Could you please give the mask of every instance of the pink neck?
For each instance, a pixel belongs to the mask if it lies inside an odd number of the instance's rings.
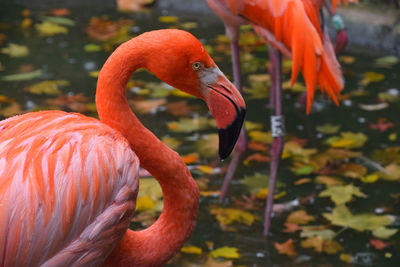
[[[99,116],[101,121],[122,133],[128,140],[132,149],[140,159],[141,165],[153,175],[161,185],[164,196],[164,208],[158,220],[150,227],[142,231],[134,231],[128,230],[119,244],[106,261],[106,266],[159,266],[166,262],[184,243],[190,235],[194,228],[197,215],[199,194],[198,188],[186,166],[177,153],[170,149],[141,124],[130,108],[126,98],[126,83],[133,72],[138,68],[145,67],[147,58],[158,53],[153,52],[159,48],[149,45],[146,40],[137,37],[119,47],[107,60],[100,73],[97,86],[96,101]]]

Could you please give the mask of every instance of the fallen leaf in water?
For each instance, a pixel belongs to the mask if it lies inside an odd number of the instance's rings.
[[[155,0],[117,0],[117,7],[118,11],[127,12],[133,12],[142,10],[145,7],[149,5],[154,3]]]
[[[152,99],[148,100],[129,100],[129,104],[130,103],[133,110],[138,113],[141,114],[155,113],[159,107],[164,105],[167,102],[166,99]]]
[[[195,149],[202,157],[207,158],[215,157],[217,155],[218,149],[219,138],[218,134],[209,134],[201,137],[201,139],[197,140],[195,144]]]
[[[35,27],[41,36],[52,36],[58,34],[67,34],[68,32],[68,28],[65,27],[49,21],[44,21],[40,24],[36,24]]]
[[[110,45],[117,44],[121,42],[122,40],[126,40],[130,39],[129,30],[134,24],[133,20],[124,20],[112,21],[105,17],[104,18],[92,17],[90,20],[89,24],[86,28],[86,32],[88,36],[96,40],[103,41],[103,42],[108,41]]]
[[[166,104],[167,110],[167,112],[175,116],[179,116],[179,117],[183,116],[187,116],[193,113],[193,111],[198,110],[199,110],[200,107],[196,105],[190,105],[186,102],[188,101],[178,101],[176,102],[170,102]]]
[[[330,145],[334,148],[359,148],[363,146],[368,139],[368,137],[363,133],[343,132],[338,136],[330,137],[323,142]]]
[[[337,133],[340,129],[341,126],[339,125],[335,125],[328,123],[327,124],[321,125],[316,126],[317,131],[326,134],[333,134]]]
[[[392,243],[390,242],[385,242],[381,240],[375,239],[371,239],[369,242],[369,244],[373,246],[374,248],[378,250],[382,250],[392,245]]]
[[[277,250],[279,254],[283,254],[289,256],[294,256],[297,254],[294,248],[293,241],[294,240],[290,239],[283,243],[276,243],[275,241],[274,246],[276,250]]]
[[[340,205],[348,202],[352,200],[354,195],[355,196],[360,197],[364,197],[365,195],[361,192],[359,188],[351,184],[347,184],[349,185],[342,185],[330,186],[325,190],[321,192],[320,191],[319,197],[330,197],[330,198],[336,205]]]
[[[13,44],[15,43],[9,43],[7,47],[0,49],[0,52],[4,54],[8,54],[9,56],[13,58],[24,57],[28,55],[29,54],[29,50],[27,46],[23,45]]]
[[[178,138],[168,137],[162,137],[161,139],[163,143],[167,145],[170,148],[174,150],[177,150],[182,143],[183,142],[177,139]]]
[[[14,102],[7,106],[7,107],[0,110],[0,115],[7,118],[8,117],[10,117],[21,114],[25,112],[18,103]]]
[[[273,139],[271,135],[271,132],[264,132],[255,130],[248,133],[251,140],[254,141],[263,143],[267,144],[271,144]]]
[[[239,223],[244,224],[248,226],[252,225],[256,219],[255,215],[254,215],[250,213],[239,209],[231,208],[212,207],[210,210],[211,214],[216,216],[216,218],[220,224],[221,228],[225,228],[225,227],[234,223]]]
[[[362,110],[369,111],[373,111],[382,110],[390,106],[389,105],[389,104],[385,102],[381,103],[375,104],[359,104],[359,106]]]
[[[384,167],[384,171],[382,171],[378,173],[381,178],[388,181],[400,181],[400,165],[396,163],[392,163]]]
[[[268,162],[270,161],[270,157],[265,155],[263,155],[259,153],[255,153],[247,157],[243,162],[244,165],[248,165],[252,162],[256,162],[259,163],[264,162]]]
[[[218,248],[210,252],[210,255],[215,259],[220,258],[233,259],[237,259],[241,256],[240,255],[237,248],[224,246],[225,247]]]
[[[383,57],[377,58],[375,61],[376,64],[381,67],[385,67],[389,68],[398,63],[399,62],[399,58],[395,56],[385,56]]]
[[[192,164],[198,161],[199,159],[199,155],[197,153],[193,153],[191,154],[182,156],[183,161],[184,159],[185,164]]]
[[[363,75],[363,79],[361,80],[361,84],[364,86],[366,86],[371,83],[374,82],[379,82],[385,79],[385,75],[383,74],[378,73],[374,72],[365,72]]]
[[[42,17],[44,21],[51,22],[49,23],[54,23],[59,25],[70,26],[75,26],[76,22],[72,20],[67,18],[60,17],[44,16],[46,17]]]
[[[288,233],[292,233],[302,230],[302,227],[297,224],[285,222],[285,224],[284,224],[286,228],[282,230],[283,232]]]
[[[353,64],[355,62],[355,58],[352,56],[340,56],[339,59],[342,62],[348,64]]]
[[[54,8],[56,9],[52,9],[50,12],[52,15],[60,17],[65,16],[71,15],[70,14],[70,10],[66,8]]]
[[[42,76],[42,70],[34,70],[36,71],[22,73],[12,74],[10,75],[0,76],[0,80],[5,81],[22,81],[29,80]]]
[[[290,213],[286,220],[286,222],[301,225],[303,225],[315,220],[315,217],[311,215],[307,214],[308,213],[304,210],[299,210],[295,211],[292,211],[294,212]]]
[[[185,246],[183,247],[182,247],[180,251],[184,253],[189,254],[201,255],[203,253],[202,248],[194,246]]]
[[[169,23],[169,24],[173,23],[177,23],[179,22],[179,18],[175,16],[160,16],[159,19],[160,22],[163,23]]]
[[[102,50],[102,47],[98,45],[93,43],[88,43],[90,44],[86,44],[84,47],[84,50],[87,52],[97,52]]]
[[[341,205],[334,208],[331,213],[323,213],[323,216],[330,221],[332,224],[347,227],[354,229],[358,231],[364,231],[368,230],[373,231],[381,227],[384,227],[394,222],[395,218],[389,215],[376,215],[372,213],[365,213],[361,214],[353,215],[345,205]]]
[[[395,124],[389,121],[385,118],[379,118],[377,122],[369,125],[370,128],[376,130],[381,131],[379,132],[384,132],[391,128],[394,128]]]
[[[193,132],[206,129],[212,127],[216,127],[216,123],[214,119],[210,119],[203,117],[199,117],[195,118],[180,118],[179,121],[175,121],[167,122],[168,129],[174,132],[184,132],[186,133]]]
[[[343,250],[343,248],[339,243],[334,240],[325,240],[320,236],[313,236],[309,237],[305,240],[301,241],[301,246],[304,248],[313,248],[315,252],[320,252],[318,253],[324,252],[328,254],[335,254],[342,250]]]
[[[33,85],[29,86],[27,89],[30,93],[39,95],[43,94],[48,95],[57,95],[61,94],[60,87],[69,85],[69,82],[65,80],[49,80],[47,81],[43,81]]]
[[[248,144],[248,149],[258,151],[264,152],[268,150],[268,148],[265,143],[253,141],[250,141]]]

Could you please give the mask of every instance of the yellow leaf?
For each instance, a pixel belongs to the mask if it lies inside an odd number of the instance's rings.
[[[354,196],[361,197],[365,196],[360,190],[359,188],[352,185],[353,184],[349,184],[347,185],[340,185],[330,186],[325,190],[321,192],[320,191],[319,197],[330,197],[331,200],[337,205],[343,204],[352,200]]]
[[[267,196],[269,191],[267,186],[266,188],[264,188],[259,191],[255,194],[257,198],[264,199],[266,199]]]
[[[205,165],[201,165],[197,166],[197,169],[202,172],[206,174],[211,174],[215,171],[214,170],[212,167]]]
[[[159,19],[160,22],[163,23],[175,23],[179,22],[179,18],[175,16],[160,16]]]
[[[391,133],[388,138],[389,140],[393,142],[397,140],[397,133]]]
[[[136,211],[140,211],[151,210],[154,208],[155,204],[155,202],[147,195],[143,195],[145,196],[138,197],[136,203]]]
[[[217,258],[237,259],[241,256],[240,255],[237,248],[224,246],[224,247],[219,248],[212,251],[210,253],[211,256],[216,259]]]
[[[8,47],[0,49],[0,52],[4,54],[8,54],[11,58],[23,57],[27,56],[29,54],[29,50],[27,46],[23,45],[13,44],[14,43],[9,43]]]
[[[383,74],[378,73],[374,72],[367,72],[365,73],[364,74],[362,81],[361,79],[361,83],[364,87],[365,86],[372,82],[377,82],[382,81],[385,77],[385,75]]]
[[[340,257],[340,260],[347,263],[351,263],[352,261],[352,256],[349,254],[345,253],[341,253],[339,259]]]
[[[365,183],[372,183],[376,182],[379,178],[379,175],[377,174],[369,174],[371,175],[363,176],[361,177],[361,181]]]
[[[340,56],[339,59],[340,61],[345,63],[348,64],[353,64],[355,62],[355,58],[352,56]]]
[[[274,243],[274,245],[279,254],[285,254],[283,255],[293,256],[297,254],[295,250],[294,251],[293,241],[294,240],[290,239],[285,242],[280,244],[281,243]]]
[[[99,72],[101,71],[98,70],[96,71],[89,72],[89,76],[95,78],[97,78],[99,76]]]
[[[187,98],[193,98],[195,97],[187,93],[177,89],[175,89],[170,93],[173,95],[178,97]]]
[[[271,132],[270,132],[252,131],[250,133],[249,131],[249,136],[252,141],[255,141],[264,143],[268,144],[272,143],[273,137],[272,139]]]
[[[50,80],[46,81],[42,81],[27,88],[30,93],[40,95],[40,94],[53,95],[57,95],[61,94],[59,87],[69,85],[69,82],[64,80]]]
[[[181,248],[181,252],[188,254],[192,254],[201,255],[203,253],[202,248],[194,246],[186,246]]]
[[[347,148],[352,146],[355,142],[356,141],[352,140],[340,139],[342,140],[338,140],[331,143],[331,146],[335,148]]]
[[[22,22],[21,23],[21,27],[22,29],[26,29],[30,27],[32,24],[32,19],[28,18],[24,18]]]
[[[224,227],[231,224],[235,222],[241,223],[250,226],[253,224],[256,218],[253,214],[250,213],[239,209],[214,207],[210,209],[211,214],[215,215],[221,226],[222,227]]]

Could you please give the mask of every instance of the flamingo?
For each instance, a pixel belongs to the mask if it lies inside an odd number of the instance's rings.
[[[198,210],[199,190],[187,167],[177,153],[166,146],[141,124],[130,108],[125,95],[126,82],[137,68],[146,68],[166,83],[204,100],[216,120],[220,138],[219,156],[225,159],[233,148],[241,129],[245,111],[245,104],[239,92],[222,73],[197,39],[186,31],[169,29],[153,31],[142,34],[119,46],[106,61],[99,75],[96,96],[96,104],[100,121],[80,114],[57,111],[40,111],[12,117],[0,123],[0,266],[160,266],[173,256],[190,236],[194,228]],[[150,227],[141,231],[127,230],[135,208],[135,202],[138,190],[138,179],[139,161],[160,183],[164,196],[164,208],[158,220]]]
[[[324,92],[338,105],[338,97],[343,87],[343,80],[339,64],[336,59],[332,45],[326,32],[321,29],[321,23],[320,10],[324,4],[323,0],[211,0],[207,0],[208,5],[224,22],[226,34],[230,40],[234,81],[235,86],[241,91],[242,87],[240,73],[239,47],[238,45],[240,25],[251,24],[256,33],[268,42],[270,59],[269,72],[271,76],[270,105],[272,110],[271,121],[271,129],[273,140],[270,151],[271,156],[270,167],[269,193],[267,197],[264,224],[264,232],[266,236],[269,232],[274,192],[279,162],[283,148],[284,124],[281,101],[281,59],[282,53],[293,60],[291,78],[291,83],[294,84],[300,69],[305,81],[307,90],[306,111],[310,112],[314,96],[316,85]],[[243,128],[228,168],[221,191],[220,202],[224,199],[240,158],[248,146]],[[346,36],[338,36],[338,47],[343,48],[347,40]],[[336,9],[336,5],[342,1],[332,0],[332,14]]]

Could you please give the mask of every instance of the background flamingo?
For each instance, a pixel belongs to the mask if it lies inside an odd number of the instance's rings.
[[[197,39],[187,32],[176,30],[160,30],[143,34],[123,44],[110,56],[100,73],[97,87],[96,100],[100,121],[80,115],[56,111],[36,112],[10,118],[0,123],[0,266],[101,266],[103,262],[107,266],[161,266],[182,246],[193,230],[197,214],[199,191],[183,161],[177,154],[162,143],[147,129],[140,122],[130,109],[125,96],[125,85],[132,73],[138,68],[144,67],[169,84],[205,100],[217,122],[220,135],[220,157],[228,157],[240,132],[244,115],[245,104],[239,92],[223,75]],[[138,188],[138,171],[139,159],[141,165],[153,174],[160,183],[164,193],[164,209],[159,219],[149,228],[139,232],[127,230],[133,212]]]
[[[325,1],[295,0],[263,0],[259,1],[241,0],[207,0],[208,4],[219,17],[223,20],[227,35],[231,42],[232,61],[235,86],[241,90],[242,86],[240,76],[239,48],[238,44],[240,25],[249,23],[259,35],[268,42],[270,62],[269,71],[271,76],[270,105],[272,110],[271,119],[271,128],[274,139],[270,150],[271,154],[269,192],[266,205],[264,228],[264,234],[268,234],[270,225],[270,218],[272,210],[274,191],[278,167],[283,147],[284,123],[281,101],[281,53],[292,58],[293,62],[292,66],[291,83],[294,83],[301,69],[307,88],[307,114],[311,110],[316,84],[320,87],[321,91],[326,93],[338,105],[338,97],[343,87],[343,81],[339,64],[336,59],[332,45],[326,32],[321,27],[322,19],[319,13]],[[248,145],[243,130],[235,148],[235,152],[227,172],[221,192],[220,202],[224,199],[240,158]],[[337,49],[343,49],[348,40],[343,29],[338,27],[339,35],[337,39]],[[333,11],[329,9],[332,14],[336,9],[336,5],[342,1],[332,0]]]

